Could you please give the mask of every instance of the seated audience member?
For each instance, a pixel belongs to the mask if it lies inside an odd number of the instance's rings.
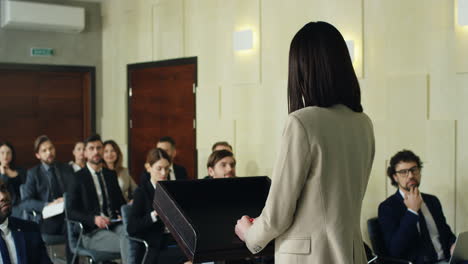
[[[36,157],[41,163],[28,170],[26,181],[23,188],[22,207],[28,211],[34,211],[38,214],[41,214],[45,206],[51,205],[59,203],[63,203],[63,193],[67,191],[71,181],[73,181],[74,173],[69,165],[55,161],[55,148],[51,140],[47,136],[43,135],[37,138],[34,143],[34,148]],[[40,222],[41,232],[46,234],[57,235],[65,234],[64,214],[62,213],[49,218],[44,219]]]
[[[12,145],[6,142],[0,142],[0,179],[6,186],[10,194],[12,205],[12,215],[16,217],[21,217],[22,211],[20,204],[21,200],[20,191],[20,185],[25,183],[26,179],[26,170],[25,170],[16,166],[16,157],[15,150]]]
[[[170,171],[169,175],[168,180],[183,180],[188,179],[187,172],[183,166],[173,163],[177,153],[176,148],[176,142],[172,137],[166,136],[161,138],[160,138],[155,147],[164,150],[168,154],[172,161],[171,162]],[[146,171],[147,165],[145,163],[145,170],[140,177],[140,179],[144,179],[149,180],[151,175]]]
[[[395,194],[391,196],[379,205],[378,218],[384,238],[387,250],[391,257],[406,259],[416,264],[443,263],[450,258],[454,247],[455,237],[447,223],[443,213],[441,204],[436,196],[420,192],[422,163],[419,157],[409,150],[402,150],[394,155],[390,160],[390,164],[387,170],[387,176],[390,178],[392,185],[398,188]]]
[[[222,178],[229,178],[236,177],[235,169],[236,165],[236,161],[232,152],[227,150],[220,150],[218,151],[214,151],[209,157],[207,163],[208,176],[205,177],[205,179]]]
[[[1,232],[0,239],[0,255],[1,263],[43,264],[52,264],[43,241],[39,230],[39,226],[35,223],[10,216],[11,214],[11,199],[7,187],[2,183],[0,183],[0,228]]]
[[[227,150],[231,152],[233,152],[232,146],[227,142],[225,141],[220,141],[213,144],[212,148],[212,152],[222,150]]]
[[[149,252],[145,263],[161,263],[165,264],[176,263],[183,263],[186,259],[179,249],[177,254],[173,254],[171,259],[166,259],[163,263],[160,257],[167,248],[169,240],[172,240],[170,233],[166,232],[165,226],[159,217],[157,212],[153,208],[153,199],[157,182],[167,180],[169,173],[171,164],[169,155],[162,149],[156,148],[149,151],[146,161],[149,165],[148,171],[150,175],[150,181],[145,181],[138,187],[134,193],[134,199],[128,225],[127,230],[130,235],[143,239],[149,244]],[[142,258],[144,249],[138,247],[138,258],[137,263],[140,263]]]
[[[99,135],[92,135],[85,140],[85,156],[87,160],[86,167],[76,173],[76,177],[70,189],[69,202],[69,218],[82,223],[84,228],[84,232],[82,240],[82,244],[84,248],[116,253],[120,252],[122,259],[126,259],[127,246],[125,242],[123,226],[120,220],[120,207],[125,204],[125,200],[119,187],[116,172],[103,167],[102,163],[103,149],[103,143]]]
[[[113,140],[108,140],[103,143],[104,145],[104,151],[103,158],[105,162],[103,166],[111,170],[114,170],[117,174],[118,182],[123,195],[127,202],[132,199],[133,193],[137,186],[136,184],[130,175],[128,169],[122,166],[123,160],[123,155],[117,143]]]
[[[76,142],[72,153],[73,153],[74,157],[74,161],[70,161],[69,164],[72,168],[74,172],[76,172],[82,169],[86,165],[86,161],[84,155],[84,143],[80,141],[78,142]]]

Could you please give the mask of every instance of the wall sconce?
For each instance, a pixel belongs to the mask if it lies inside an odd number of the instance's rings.
[[[247,30],[239,31],[234,32],[233,39],[233,46],[235,51],[248,50],[253,48],[253,31],[250,29]]]
[[[354,42],[353,40],[349,40],[347,41],[346,42],[346,43],[351,59],[352,62],[354,62],[354,55],[355,57],[354,50]]]
[[[461,26],[467,26],[468,24],[468,0],[458,0],[458,8],[457,6],[458,12],[458,24]]]

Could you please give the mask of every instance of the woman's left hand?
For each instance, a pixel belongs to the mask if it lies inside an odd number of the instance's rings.
[[[249,216],[244,215],[242,218],[238,220],[236,225],[235,228],[235,232],[238,237],[243,241],[245,241],[245,235],[253,224],[252,222],[253,222]]]

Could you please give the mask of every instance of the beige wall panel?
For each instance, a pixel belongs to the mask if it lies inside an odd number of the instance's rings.
[[[226,47],[231,49],[233,61],[233,73],[234,83],[239,84],[254,84],[260,82],[260,38],[261,34],[260,27],[260,0],[235,0],[232,6],[234,8],[230,11],[234,14],[234,23],[230,29],[228,29],[231,34],[229,39],[231,40],[231,45],[227,45]],[[248,50],[235,51],[233,45],[232,45],[234,38],[234,32],[235,32],[245,30],[253,30],[253,48]]]
[[[425,120],[427,117],[427,75],[399,75],[397,76],[390,76],[386,79],[385,83],[387,91],[386,90],[387,100],[387,116],[390,121],[394,121],[398,123],[399,120]]]
[[[455,47],[457,56],[455,62],[456,67],[456,71],[460,73],[462,72],[467,73],[468,71],[468,60],[465,59],[468,57],[468,51],[466,47],[468,47],[468,26],[460,26],[458,23],[458,11],[457,6],[458,0],[454,0],[454,14],[453,25],[455,33]]]
[[[153,60],[161,60],[175,58],[184,57],[184,0],[162,0],[153,6],[153,52],[154,50]]]
[[[468,73],[464,74],[457,74],[454,79],[455,79],[456,93],[456,99],[451,103],[456,105],[456,119],[459,120],[467,120],[468,106]]]
[[[424,169],[422,170],[421,191],[438,196],[448,223],[453,229],[455,225],[455,138],[455,121],[429,121],[426,126],[427,146],[427,150],[426,155],[419,155],[424,163]]]
[[[468,231],[468,189],[465,187],[468,186],[468,121],[468,117],[460,121],[457,121],[457,158],[456,162],[457,166],[457,176],[455,188],[457,192],[456,195],[456,232]]]
[[[221,67],[217,63],[217,50],[224,48],[218,44],[219,38],[217,34],[217,23],[218,19],[217,14],[217,0],[206,0],[202,1],[185,1],[185,24],[186,56],[198,56],[198,78],[200,86],[214,86],[219,85],[218,78],[218,67]]]
[[[216,120],[221,118],[221,110],[220,91],[223,89],[220,87],[198,86],[196,92],[196,115],[197,120]]]

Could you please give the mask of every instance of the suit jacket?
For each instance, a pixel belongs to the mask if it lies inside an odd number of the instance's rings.
[[[365,113],[356,113],[343,105],[336,105],[328,108],[307,107],[294,112],[289,115],[283,134],[278,157],[273,170],[272,181],[268,198],[262,212],[245,235],[246,245],[253,254],[261,251],[271,240],[275,239],[275,263],[286,264],[312,263],[363,264],[367,262],[362,240],[360,224],[361,208],[371,169],[374,155],[374,137],[372,123]]]
[[[423,263],[423,256],[427,249],[422,248],[421,240],[417,226],[419,220],[419,216],[409,211],[405,205],[402,197],[398,190],[395,194],[391,196],[379,205],[378,216],[379,221],[384,237],[386,246],[389,256],[406,259],[416,263]],[[456,238],[448,225],[444,216],[440,202],[436,196],[422,193],[422,197],[430,212],[435,222],[440,236],[439,238],[446,258],[450,258],[450,247],[455,242]]]
[[[186,180],[188,179],[188,175],[186,169],[182,166],[174,163],[173,165],[174,173],[177,181],[178,180]],[[147,181],[149,182],[150,180],[150,175],[145,169],[140,176],[140,184]]]
[[[43,209],[45,205],[54,199],[50,195],[51,190],[50,187],[50,178],[44,171],[42,164],[40,164],[28,170],[25,183],[22,188],[22,198],[23,202],[21,204],[22,209],[29,211],[34,211],[39,215],[41,215]],[[62,214],[43,220],[40,216],[33,220],[40,224],[42,232],[48,234],[65,234],[64,215]],[[74,172],[67,164],[56,162],[54,163],[55,169],[55,173],[61,190],[60,197],[69,189],[70,185],[74,178]]]
[[[17,252],[18,264],[53,264],[49,257],[45,246],[40,233],[39,227],[36,223],[20,219],[13,217],[9,217],[9,229],[11,230]]]
[[[26,182],[23,188],[23,195],[22,199],[24,208],[28,210],[33,210],[40,213],[44,207],[47,203],[53,200],[49,198],[50,190],[50,183],[49,178],[44,172],[42,168],[42,164],[40,164],[28,170],[26,178]],[[59,179],[62,190],[62,194],[67,191],[70,186],[71,182],[73,182],[74,174],[73,170],[67,164],[56,162],[55,165],[56,171],[56,175]]]
[[[140,238],[148,242],[151,252],[150,256],[154,259],[148,259],[148,263],[156,262],[162,245],[164,226],[162,220],[157,217],[157,221],[153,222],[150,214],[154,210],[152,205],[153,203],[155,190],[150,181],[145,181],[134,191],[134,200],[130,211],[127,229],[128,235]],[[140,249],[140,254],[138,254],[141,258],[142,254]]]
[[[69,218],[72,220],[78,221],[82,223],[86,232],[90,232],[98,228],[95,224],[94,221],[95,216],[100,215],[101,209],[97,193],[91,173],[87,167],[85,167],[76,173],[76,179],[70,188],[69,202],[67,202],[69,205]],[[110,209],[112,213],[111,218],[115,218],[120,215],[120,207],[126,203],[119,186],[117,178],[116,172],[105,168],[102,168],[105,183],[109,197],[108,197],[110,204]]]

